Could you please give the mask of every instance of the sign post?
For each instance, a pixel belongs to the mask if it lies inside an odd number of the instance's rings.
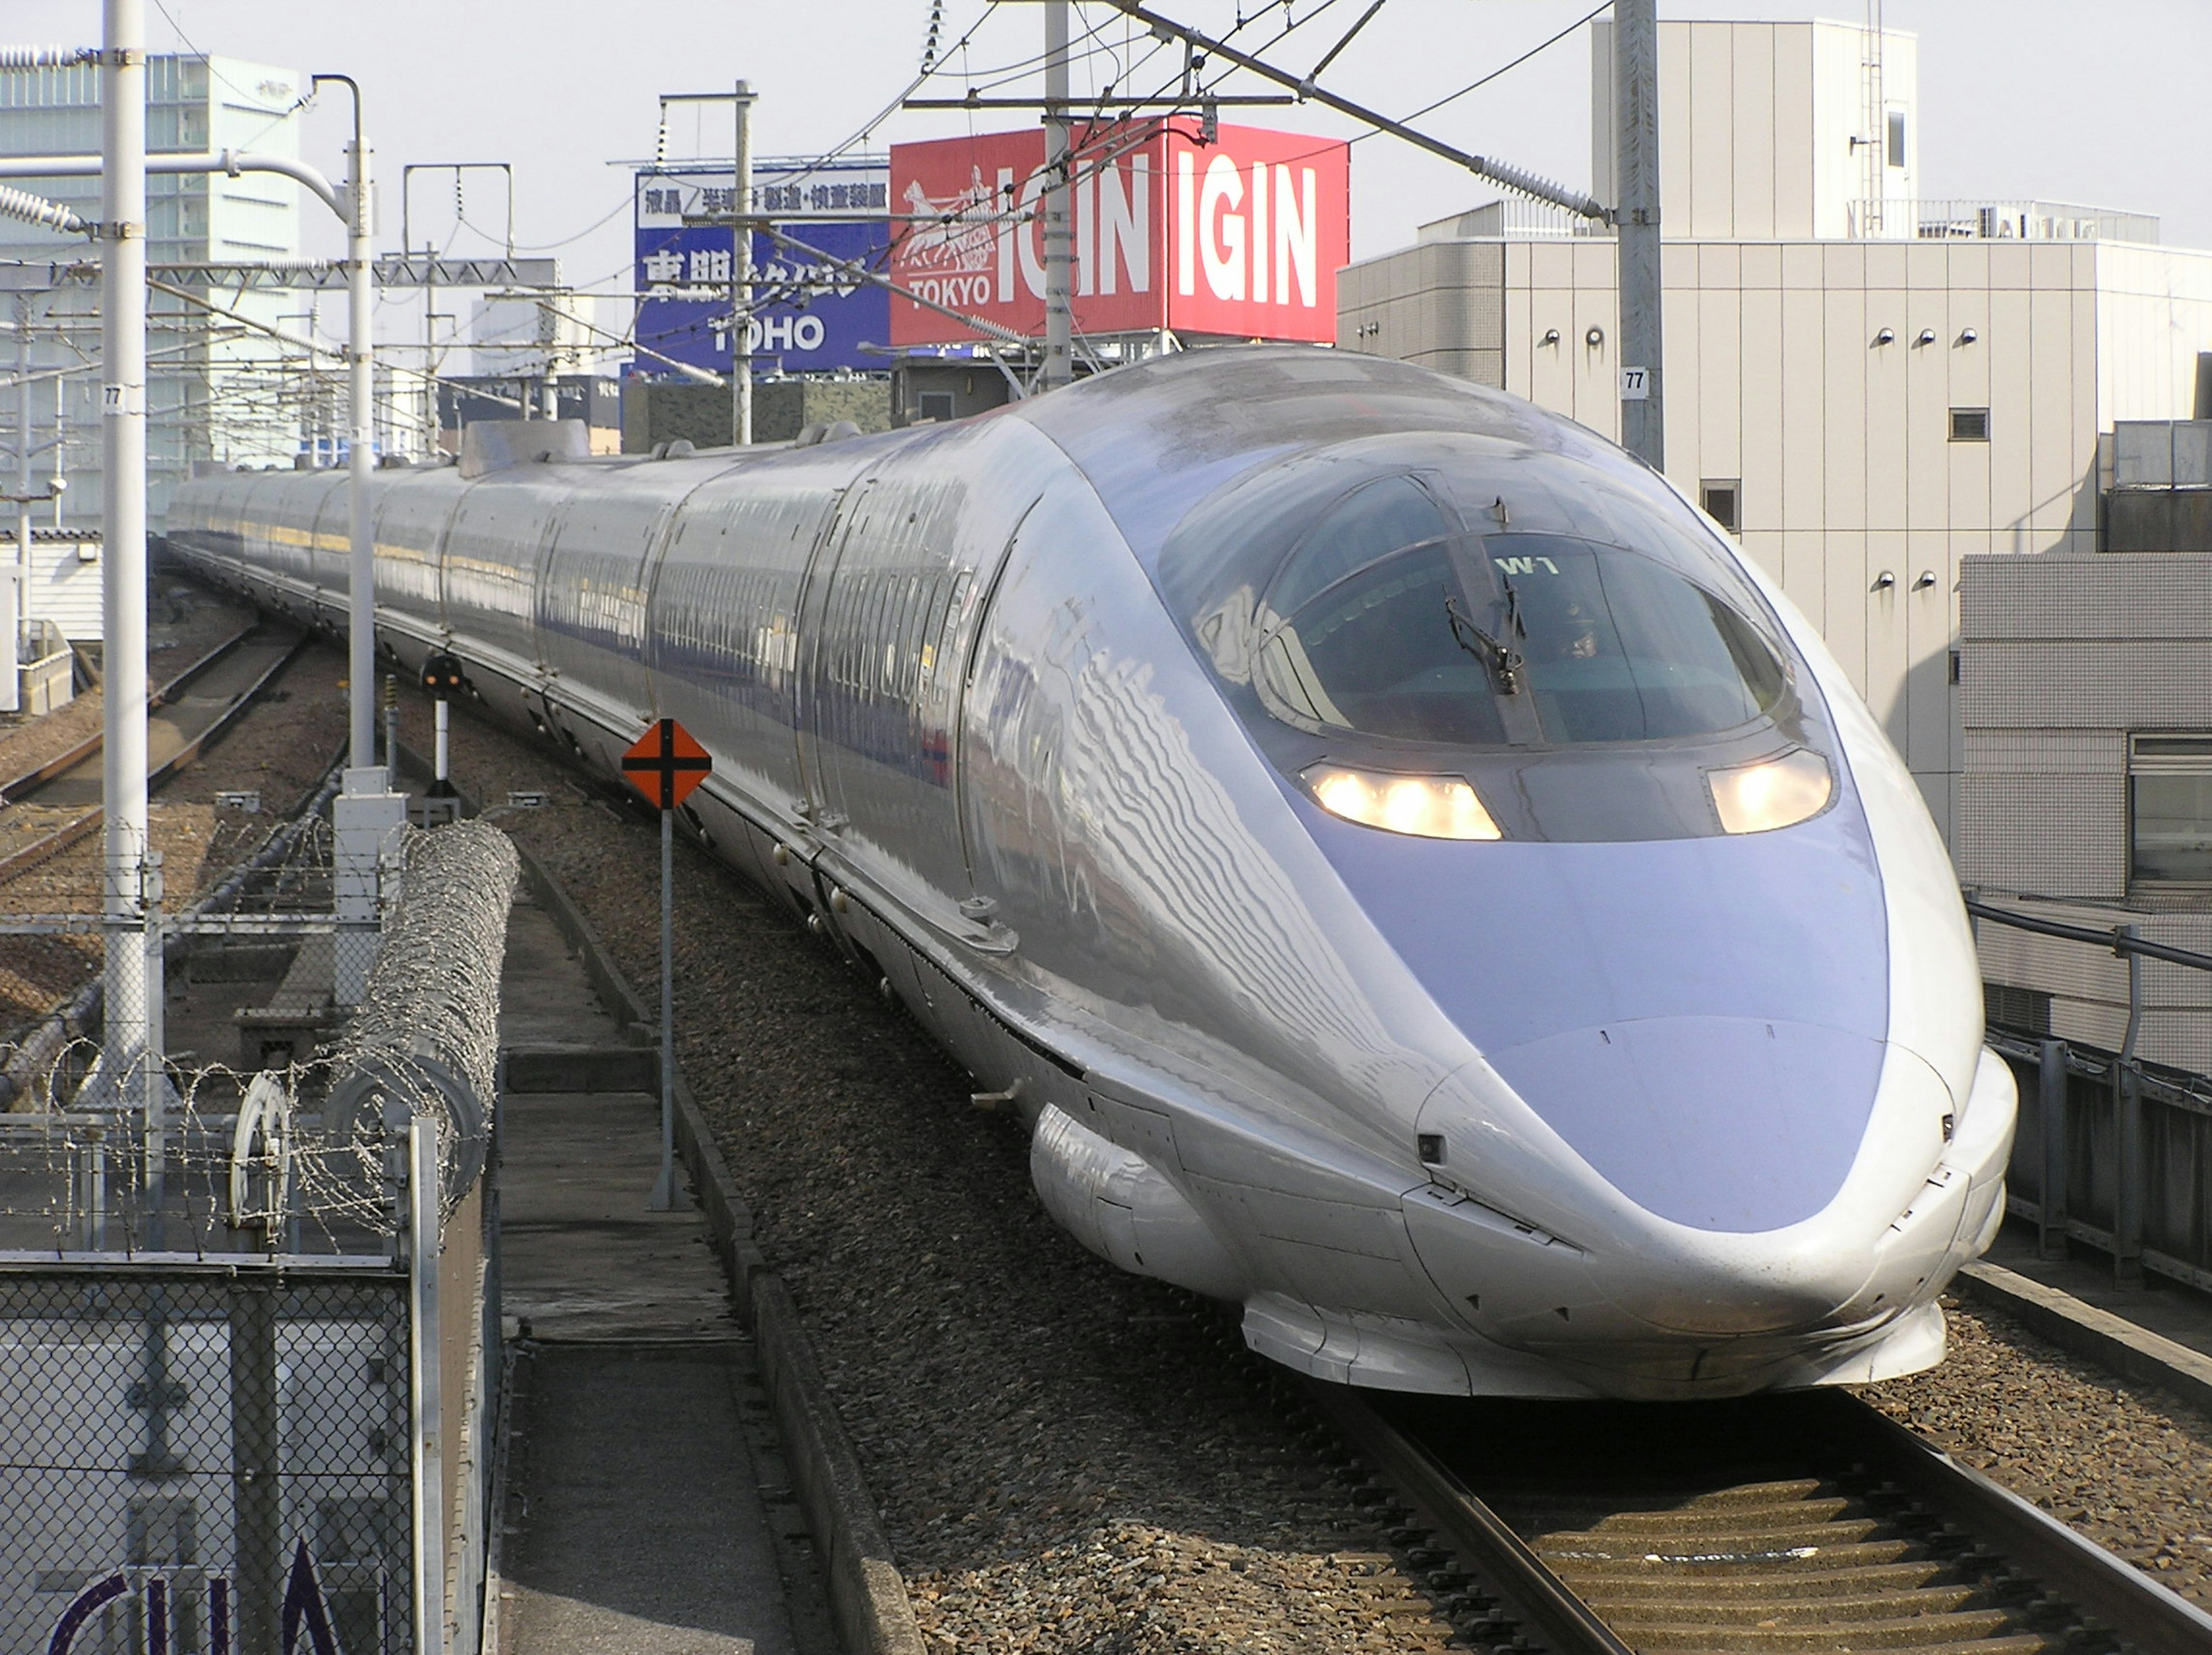
[[[660,1061],[661,1126],[661,1168],[649,1204],[653,1210],[669,1211],[675,1203],[673,1159],[672,877],[672,824],[675,810],[712,770],[708,752],[672,718],[661,718],[624,753],[621,764],[625,777],[661,815]]]

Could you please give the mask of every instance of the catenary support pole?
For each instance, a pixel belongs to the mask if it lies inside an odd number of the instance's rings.
[[[1044,248],[1046,319],[1045,351],[1040,382],[1047,392],[1070,383],[1072,377],[1073,230],[1069,181],[1069,7],[1066,0],[1045,0],[1045,136]]]
[[[102,567],[104,687],[103,773],[104,1070],[117,1104],[131,1105],[134,1080],[146,1080],[149,960],[159,960],[143,936],[145,866],[148,841],[147,715],[146,313],[145,65],[143,0],[104,0],[104,44],[100,70],[102,106],[103,532]]]
[[[1619,338],[1623,446],[1656,469],[1663,468],[1663,376],[1662,344],[1661,172],[1658,128],[1658,58],[1656,0],[1613,0],[1614,91],[1617,126]]]
[[[734,83],[734,130],[732,259],[732,374],[733,443],[744,447],[753,442],[753,376],[751,368],[752,301],[751,269],[753,175],[750,137],[750,113],[755,97],[747,81],[740,79]]]
[[[374,453],[372,335],[373,228],[368,148],[362,135],[360,90],[349,78],[344,81],[354,100],[354,131],[348,153],[348,295],[349,583],[349,651],[350,764],[359,770],[374,765],[374,547],[369,490]]]
[[[673,1128],[673,1098],[674,1056],[672,995],[673,939],[672,909],[672,824],[675,812],[672,807],[661,810],[660,1052],[659,1080],[661,1100],[661,1169],[649,1203],[653,1210],[669,1210],[674,1206]]]

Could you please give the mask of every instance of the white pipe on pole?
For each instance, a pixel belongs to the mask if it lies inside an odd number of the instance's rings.
[[[310,190],[343,219],[347,213],[337,191],[319,169],[293,158],[225,149],[218,152],[149,156],[144,171],[153,174],[193,174],[222,173],[234,177],[247,172],[275,173],[292,179]],[[100,156],[73,155],[0,157],[0,178],[95,176],[103,171]]]
[[[104,854],[105,985],[103,1066],[118,1103],[126,1102],[132,1078],[157,1073],[147,1062],[149,953],[143,932],[148,829],[147,726],[146,326],[145,50],[143,0],[104,0],[102,71],[103,498]]]

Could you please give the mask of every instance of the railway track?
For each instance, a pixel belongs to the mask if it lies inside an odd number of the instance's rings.
[[[1477,1646],[1541,1647],[1559,1655],[1753,1655],[1895,1649],[1928,1655],[2203,1655],[2212,1647],[2212,1617],[1844,1391],[1821,1391],[1698,1406],[1447,1402],[1431,1398],[1358,1396],[1331,1389],[1317,1402],[1395,1485],[1410,1514],[1399,1532],[1413,1562],[1428,1567],[1440,1607]],[[1364,1498],[1388,1509],[1389,1492],[1370,1485]]]
[[[299,650],[309,635],[294,624],[265,618],[207,653],[149,697],[148,730],[149,782],[153,787],[188,765],[245,710]],[[0,884],[45,861],[100,827],[102,739],[96,734],[0,787]]]

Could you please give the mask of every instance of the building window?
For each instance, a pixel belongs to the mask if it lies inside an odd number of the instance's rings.
[[[919,395],[919,416],[921,420],[947,422],[954,419],[955,399],[951,392],[923,392]]]
[[[1986,442],[1990,441],[1990,411],[1987,407],[1972,408],[1954,407],[1949,410],[1950,441],[1956,442]]]
[[[1733,535],[1740,532],[1741,483],[1739,479],[1705,479],[1700,483],[1700,506],[1723,528]]]
[[[1906,164],[1905,131],[1905,115],[1904,112],[1893,110],[1887,113],[1887,164],[1891,168],[1903,169]]]
[[[2134,882],[2212,884],[2212,735],[2136,735],[2131,739],[2130,759],[2130,879]]]

